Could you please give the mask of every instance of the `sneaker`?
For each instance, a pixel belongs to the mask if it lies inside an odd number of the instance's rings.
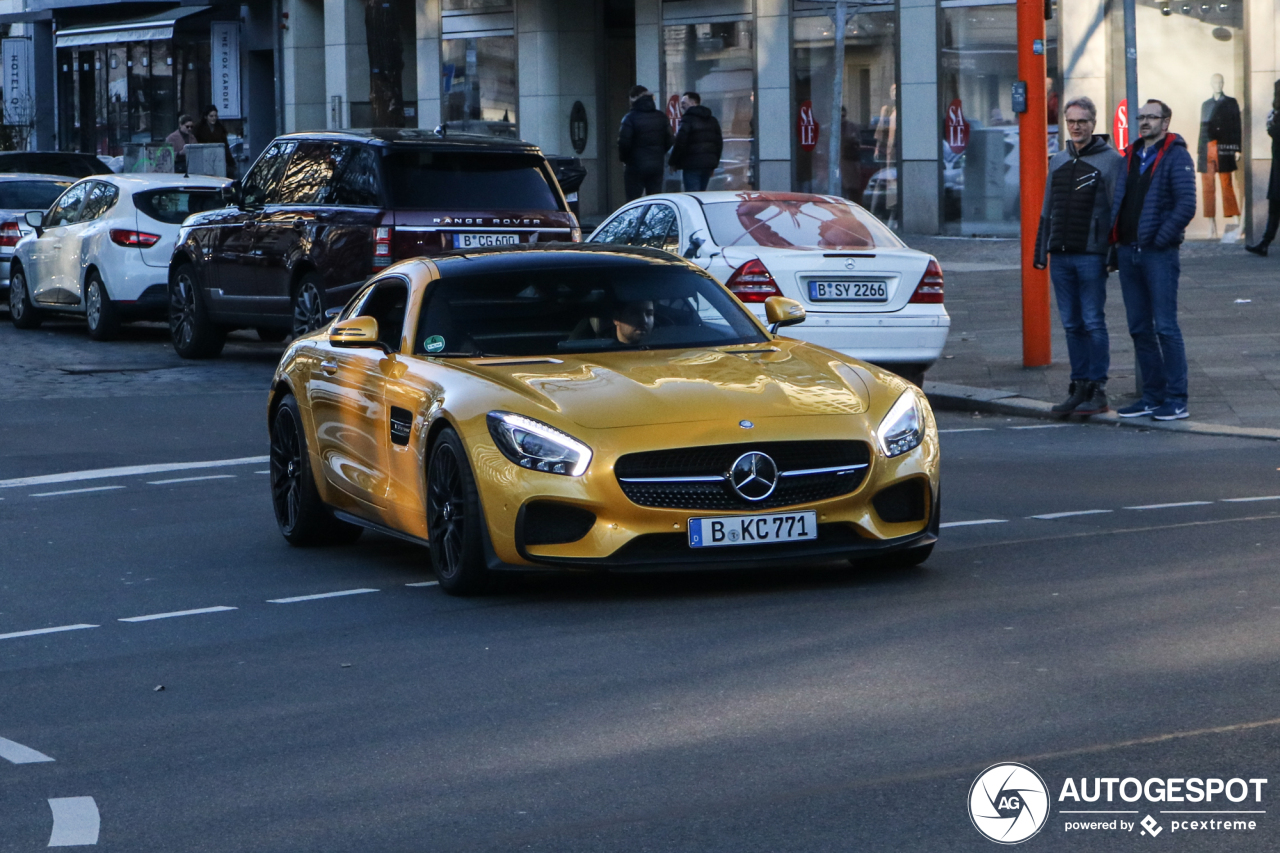
[[[1105,389],[1105,382],[1091,382],[1087,384],[1089,392],[1088,396],[1073,410],[1073,414],[1087,416],[1099,414],[1109,411],[1109,407]]]
[[[1090,383],[1083,381],[1071,381],[1069,388],[1069,395],[1067,399],[1051,408],[1053,414],[1065,415],[1073,413],[1081,403],[1089,397]]]
[[[1154,420],[1166,421],[1189,418],[1189,414],[1185,404],[1168,401],[1155,409],[1153,415]]]
[[[1246,245],[1245,248],[1248,252],[1265,257],[1268,255],[1268,245],[1265,243],[1259,243],[1252,246]]]
[[[1116,414],[1123,418],[1131,418],[1145,416],[1151,414],[1156,410],[1156,406],[1143,400],[1140,400],[1136,402],[1120,408],[1116,410]]]

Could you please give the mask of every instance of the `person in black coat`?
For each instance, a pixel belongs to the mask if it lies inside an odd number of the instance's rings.
[[[630,201],[643,195],[659,193],[661,189],[666,152],[673,146],[673,136],[666,114],[657,110],[653,96],[645,87],[637,85],[630,90],[631,109],[622,119],[617,143],[619,156],[624,165],[624,181],[626,197]]]
[[[1246,250],[1261,256],[1267,256],[1269,245],[1274,239],[1280,226],[1280,125],[1280,87],[1280,79],[1274,83],[1274,91],[1272,107],[1267,119],[1267,131],[1271,138],[1271,151],[1272,157],[1267,195],[1268,203],[1268,216],[1266,230],[1261,240],[1253,246],[1246,245]]]
[[[712,175],[719,164],[723,148],[723,139],[719,122],[707,107],[702,106],[698,92],[684,92],[681,101],[682,118],[670,159],[670,167],[682,169],[683,188],[686,192],[705,191]]]

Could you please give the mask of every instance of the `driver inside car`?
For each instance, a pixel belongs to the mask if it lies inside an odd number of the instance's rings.
[[[643,342],[653,330],[655,317],[654,312],[654,303],[651,299],[618,303],[611,315],[615,329],[617,343],[624,345],[637,345]]]

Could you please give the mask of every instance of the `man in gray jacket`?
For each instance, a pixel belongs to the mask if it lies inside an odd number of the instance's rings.
[[[1050,272],[1065,333],[1072,374],[1068,398],[1051,409],[1056,414],[1094,415],[1109,410],[1105,389],[1109,367],[1109,340],[1104,313],[1113,196],[1122,158],[1105,135],[1093,135],[1097,108],[1087,96],[1069,101],[1064,112],[1070,141],[1050,162],[1035,253],[1035,268],[1043,269],[1052,255]]]

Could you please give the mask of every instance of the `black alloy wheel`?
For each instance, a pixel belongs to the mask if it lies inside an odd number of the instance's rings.
[[[295,338],[309,334],[325,326],[329,320],[325,315],[325,306],[321,289],[322,279],[315,273],[308,273],[301,279],[293,300],[292,333]]]
[[[270,427],[269,476],[273,508],[281,533],[290,544],[299,547],[348,543],[360,538],[363,528],[335,518],[320,496],[314,482],[305,438],[296,400],[288,395],[278,406]]]
[[[169,322],[173,346],[179,356],[188,359],[200,359],[217,357],[221,352],[226,342],[226,330],[216,326],[210,321],[198,286],[196,270],[192,264],[184,263],[172,273],[169,289]]]
[[[9,304],[11,321],[16,328],[23,329],[37,329],[41,324],[44,318],[36,307],[31,302],[24,271],[21,267],[15,266],[10,277]]]
[[[492,577],[484,562],[480,525],[485,523],[481,510],[478,495],[461,440],[453,429],[444,429],[431,451],[427,480],[427,522],[432,566],[442,589],[451,594],[463,596],[480,594],[490,589]]]
[[[118,308],[110,298],[99,273],[95,269],[86,276],[85,291],[86,319],[90,337],[99,341],[113,340],[118,334],[120,323]]]

